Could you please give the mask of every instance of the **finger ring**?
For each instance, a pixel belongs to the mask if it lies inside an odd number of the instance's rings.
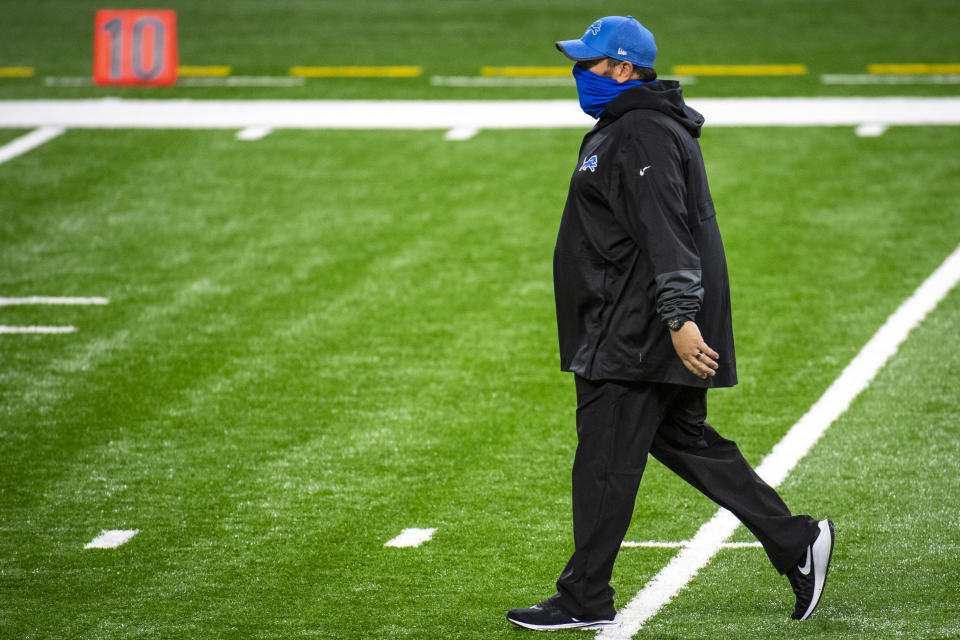
[[[703,354],[703,352],[699,350],[695,357],[697,359],[699,359]]]

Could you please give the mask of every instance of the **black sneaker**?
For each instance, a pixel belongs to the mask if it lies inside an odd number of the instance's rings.
[[[786,573],[796,597],[795,609],[791,617],[797,620],[803,620],[809,617],[816,608],[822,594],[829,568],[835,539],[833,523],[829,520],[823,520],[819,522],[820,533],[813,543],[808,546],[804,560],[794,568]]]
[[[601,628],[619,623],[620,616],[616,614],[613,620],[581,620],[571,616],[563,610],[555,600],[559,597],[555,595],[549,599],[527,608],[513,609],[508,612],[506,617],[509,622],[524,628],[541,631],[571,629],[588,630]]]

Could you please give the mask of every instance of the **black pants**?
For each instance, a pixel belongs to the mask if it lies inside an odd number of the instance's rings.
[[[761,542],[775,568],[782,573],[795,566],[818,533],[817,521],[808,516],[793,516],[778,494],[755,473],[734,442],[724,439],[706,422],[706,389],[676,385],[644,383],[590,382],[576,375],[578,444],[573,467],[573,522],[575,550],[557,582],[560,603],[572,616],[584,619],[610,618],[615,614],[610,580],[614,562],[631,520],[638,488],[648,453],[714,501],[732,512]]]

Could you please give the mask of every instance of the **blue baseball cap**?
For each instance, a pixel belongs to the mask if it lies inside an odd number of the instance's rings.
[[[607,16],[597,20],[590,25],[580,39],[561,41],[556,42],[556,47],[569,58],[576,61],[590,60],[608,57],[626,61],[641,67],[652,67],[658,51],[652,33],[631,16]]]

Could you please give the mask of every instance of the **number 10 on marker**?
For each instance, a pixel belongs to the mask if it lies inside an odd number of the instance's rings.
[[[171,10],[99,10],[95,19],[94,62],[94,84],[99,85],[173,85],[176,81],[178,64],[176,30],[176,13]]]

